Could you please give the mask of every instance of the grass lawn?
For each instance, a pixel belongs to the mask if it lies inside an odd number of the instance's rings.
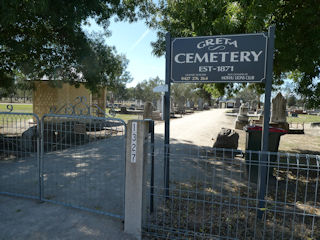
[[[141,119],[143,118],[139,115],[125,114],[117,114],[116,113],[115,118],[119,118],[123,120],[127,123],[128,121],[133,119],[138,120],[136,119]]]
[[[13,106],[13,111],[11,112],[15,112],[32,113],[33,111],[33,105],[31,104],[12,104]],[[119,118],[125,121],[126,122],[128,122],[128,120],[135,119],[141,119],[141,116],[137,115],[129,114],[116,114],[115,118]],[[0,112],[9,112],[7,109],[7,105],[9,104],[0,103]],[[107,114],[109,110],[110,109],[106,109]]]
[[[17,112],[32,113],[33,111],[33,105],[31,104],[12,104],[13,108],[13,112]],[[6,104],[0,103],[0,112],[8,112],[7,107],[8,104]]]
[[[298,117],[287,117],[288,124],[289,123],[307,123],[316,122],[320,122],[320,116],[311,115],[303,114],[299,114]]]
[[[138,119],[142,119],[142,116],[141,115],[133,114],[118,114],[118,112],[115,116],[115,118],[119,118],[123,120],[127,123],[129,120]],[[109,111],[111,109],[107,108],[106,107],[106,112],[108,115],[109,116],[110,116]],[[114,109],[117,110],[121,110],[119,109]]]

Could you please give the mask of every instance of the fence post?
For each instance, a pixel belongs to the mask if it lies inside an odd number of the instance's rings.
[[[144,185],[145,171],[145,163],[146,159],[145,154],[145,140],[148,135],[149,129],[148,122],[139,120],[129,120],[127,127],[126,152],[126,177],[125,184],[125,213],[124,230],[125,232],[134,236],[138,239],[142,239],[141,238],[143,211]]]

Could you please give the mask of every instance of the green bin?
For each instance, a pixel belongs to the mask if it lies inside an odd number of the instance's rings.
[[[256,183],[258,179],[259,163],[259,153],[251,153],[247,151],[261,151],[262,127],[260,126],[253,125],[251,126],[245,126],[244,129],[246,132],[246,152],[245,157],[248,176],[250,172],[250,181]],[[281,136],[287,133],[287,131],[283,129],[279,128],[269,127],[269,143],[268,152],[278,152],[279,145]],[[274,154],[270,154],[270,163],[275,163],[277,160],[277,156]],[[269,176],[273,176],[273,167],[270,167],[269,171]]]

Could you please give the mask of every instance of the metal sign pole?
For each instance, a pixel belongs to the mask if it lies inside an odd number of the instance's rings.
[[[165,193],[168,198],[169,194],[169,165],[170,157],[169,159],[170,150],[169,146],[170,132],[170,86],[171,58],[171,37],[170,33],[166,33],[166,69],[165,82],[168,86],[168,91],[165,92],[164,102],[165,112],[164,110],[165,122],[165,127],[164,148],[164,188],[166,189]]]
[[[269,132],[270,110],[270,105],[272,86],[273,64],[274,42],[275,26],[270,26],[268,32],[267,67],[267,71],[265,87],[265,92],[264,115],[264,121],[262,135],[262,143],[261,150],[262,148],[262,153],[260,161],[260,177],[258,185],[259,195],[259,205],[258,218],[261,218],[264,212],[265,205],[266,183],[267,174],[268,156],[266,153],[269,149]]]

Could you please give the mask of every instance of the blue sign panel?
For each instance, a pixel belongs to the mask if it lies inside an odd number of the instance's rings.
[[[172,82],[199,83],[226,82],[261,82],[265,81],[266,75],[267,49],[268,36],[264,33],[259,33],[255,34],[226,35],[216,36],[212,36],[185,38],[176,38],[171,41],[171,72],[170,77]]]

